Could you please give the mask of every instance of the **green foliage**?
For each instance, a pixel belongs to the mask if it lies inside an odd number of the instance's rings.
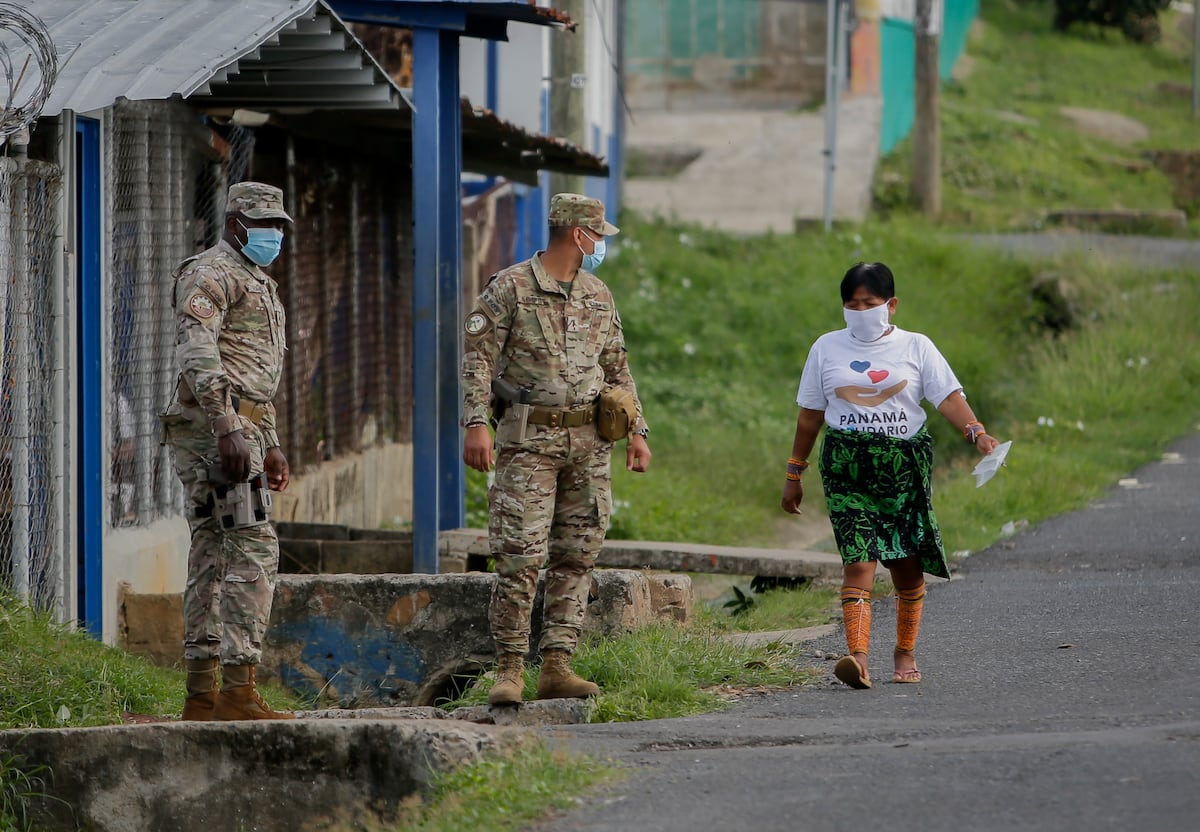
[[[467,467],[466,472],[465,514],[465,523],[468,528],[488,528],[488,499],[489,475]]]
[[[589,757],[549,749],[538,741],[530,740],[514,750],[438,775],[431,801],[410,806],[399,829],[433,832],[475,832],[482,829],[506,832],[527,829],[530,824],[552,812],[569,810],[577,805],[577,793],[623,778],[624,772],[614,766]]]
[[[27,800],[44,796],[43,790],[45,778],[50,772],[43,766],[29,766],[20,755],[13,755],[0,759],[0,832],[24,832],[30,829],[26,808]]]
[[[719,599],[711,604],[697,603],[694,609],[694,616],[699,627],[717,632],[756,632],[798,629],[827,623],[832,620],[838,595],[837,590],[809,585],[793,589],[772,589],[750,596],[736,586],[729,588],[733,598],[726,600]],[[745,598],[749,603],[742,609],[738,598]]]
[[[31,728],[102,725],[120,723],[122,711],[159,715],[182,707],[182,674],[152,666],[146,661],[98,643],[81,630],[54,622],[48,614],[39,613],[10,597],[0,597],[0,641],[6,648],[5,660],[0,667],[0,728]]]
[[[747,593],[743,593],[739,587],[735,586],[731,588],[735,596],[723,605],[733,616],[745,615],[753,608],[755,601],[753,597]]]
[[[1136,43],[1153,43],[1158,41],[1160,34],[1158,15],[1170,7],[1170,0],[1055,0],[1054,29],[1065,32],[1074,23],[1088,23],[1119,30],[1127,39]]]

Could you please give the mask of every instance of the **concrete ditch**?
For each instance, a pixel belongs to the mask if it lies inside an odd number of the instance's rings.
[[[465,684],[490,668],[494,655],[487,615],[494,577],[486,572],[444,575],[280,575],[259,674],[263,680],[272,679],[324,705],[343,708],[425,706],[456,696]],[[691,607],[690,580],[685,576],[657,576],[652,578],[633,570],[596,570],[583,631],[606,636],[636,629],[656,619],[687,620]],[[541,626],[542,585],[540,581],[533,616],[534,645]],[[657,608],[651,586],[660,586]]]

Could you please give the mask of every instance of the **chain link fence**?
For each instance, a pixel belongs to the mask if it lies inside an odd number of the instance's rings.
[[[61,531],[64,524],[59,497],[63,488],[62,398],[63,360],[56,299],[62,297],[58,237],[58,205],[61,177],[58,166],[21,157],[0,159],[0,395],[0,584],[42,609],[54,609],[59,604]]]
[[[239,164],[244,167],[248,141],[240,130],[231,142],[219,141],[192,110],[175,102],[120,102],[113,107],[107,139],[108,209],[110,328],[110,463],[108,496],[112,526],[143,525],[180,512],[183,498],[169,449],[160,444],[161,432],[158,416],[172,398],[177,378],[171,274],[183,259],[213,244],[222,231],[227,174]]]

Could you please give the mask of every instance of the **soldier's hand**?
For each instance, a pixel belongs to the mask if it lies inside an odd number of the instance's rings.
[[[281,492],[285,490],[290,480],[290,469],[285,456],[281,449],[277,446],[267,450],[264,459],[264,468],[268,478],[268,485],[271,490]]]
[[[249,480],[251,456],[249,448],[241,431],[237,430],[218,438],[217,443],[222,469],[226,477],[230,483],[239,483]]]
[[[487,426],[481,424],[468,427],[465,432],[463,459],[466,465],[481,472],[488,472],[493,466],[493,443],[491,435]]]
[[[800,507],[803,497],[803,489],[801,481],[797,480],[787,480],[784,487],[781,503],[783,510],[788,513],[799,514],[803,513]]]
[[[629,439],[627,445],[627,470],[638,472],[646,472],[649,466],[652,455],[645,437],[639,434],[632,434]]]

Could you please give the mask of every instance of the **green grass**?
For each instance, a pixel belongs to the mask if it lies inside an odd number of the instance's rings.
[[[1174,207],[1170,183],[1161,171],[1142,164],[1150,150],[1198,150],[1200,141],[1190,109],[1190,97],[1167,91],[1163,84],[1191,85],[1191,35],[1180,30],[1181,16],[1173,11],[1162,16],[1165,37],[1159,46],[1127,43],[1118,32],[1080,25],[1063,34],[1052,31],[1053,3],[985,0],[964,60],[955,72],[965,76],[942,87],[941,99],[943,222],[984,230],[1038,229],[1047,210],[1067,208],[1112,209],[1168,209]],[[1149,138],[1127,145],[1080,133],[1060,111],[1064,107],[1110,110],[1136,120],[1149,131]],[[911,165],[911,139],[881,163],[876,190],[877,203],[892,216],[912,216],[907,196]],[[1198,233],[1194,222],[1189,233]]]
[[[747,689],[778,688],[801,684],[811,679],[811,671],[796,668],[794,650],[778,644],[765,647],[740,647],[720,638],[714,630],[689,629],[670,624],[654,624],[633,632],[611,637],[585,639],[571,661],[576,672],[601,686],[592,722],[631,721],[683,716],[719,709],[729,701],[725,693]],[[466,691],[462,699],[440,705],[447,708],[484,703],[493,681],[485,675]],[[524,697],[528,700],[535,696],[538,667],[526,665]]]
[[[532,740],[513,751],[438,776],[431,799],[408,806],[402,825],[390,828],[428,832],[473,832],[484,829],[494,832],[517,832],[555,812],[569,811],[578,805],[577,794],[620,780],[626,773],[615,766],[593,758],[550,749]]]
[[[835,619],[838,592],[832,588],[807,586],[796,589],[775,589],[760,593],[752,591],[748,584],[735,587],[751,603],[743,612],[733,613],[734,606],[727,606],[740,599],[732,591],[709,603],[697,603],[693,609],[697,627],[719,633],[746,632],[767,632],[802,628],[828,623]]]
[[[44,796],[45,779],[50,773],[42,766],[29,766],[19,754],[0,758],[0,832],[22,832],[30,828],[26,805],[29,800]]]
[[[178,716],[182,709],[184,693],[184,673],[155,666],[141,658],[100,643],[79,629],[54,622],[51,617],[0,593],[0,644],[4,644],[4,660],[0,665],[0,729],[79,727],[122,723],[123,712],[154,716]],[[298,700],[268,685],[262,694],[277,707],[296,707]]]

